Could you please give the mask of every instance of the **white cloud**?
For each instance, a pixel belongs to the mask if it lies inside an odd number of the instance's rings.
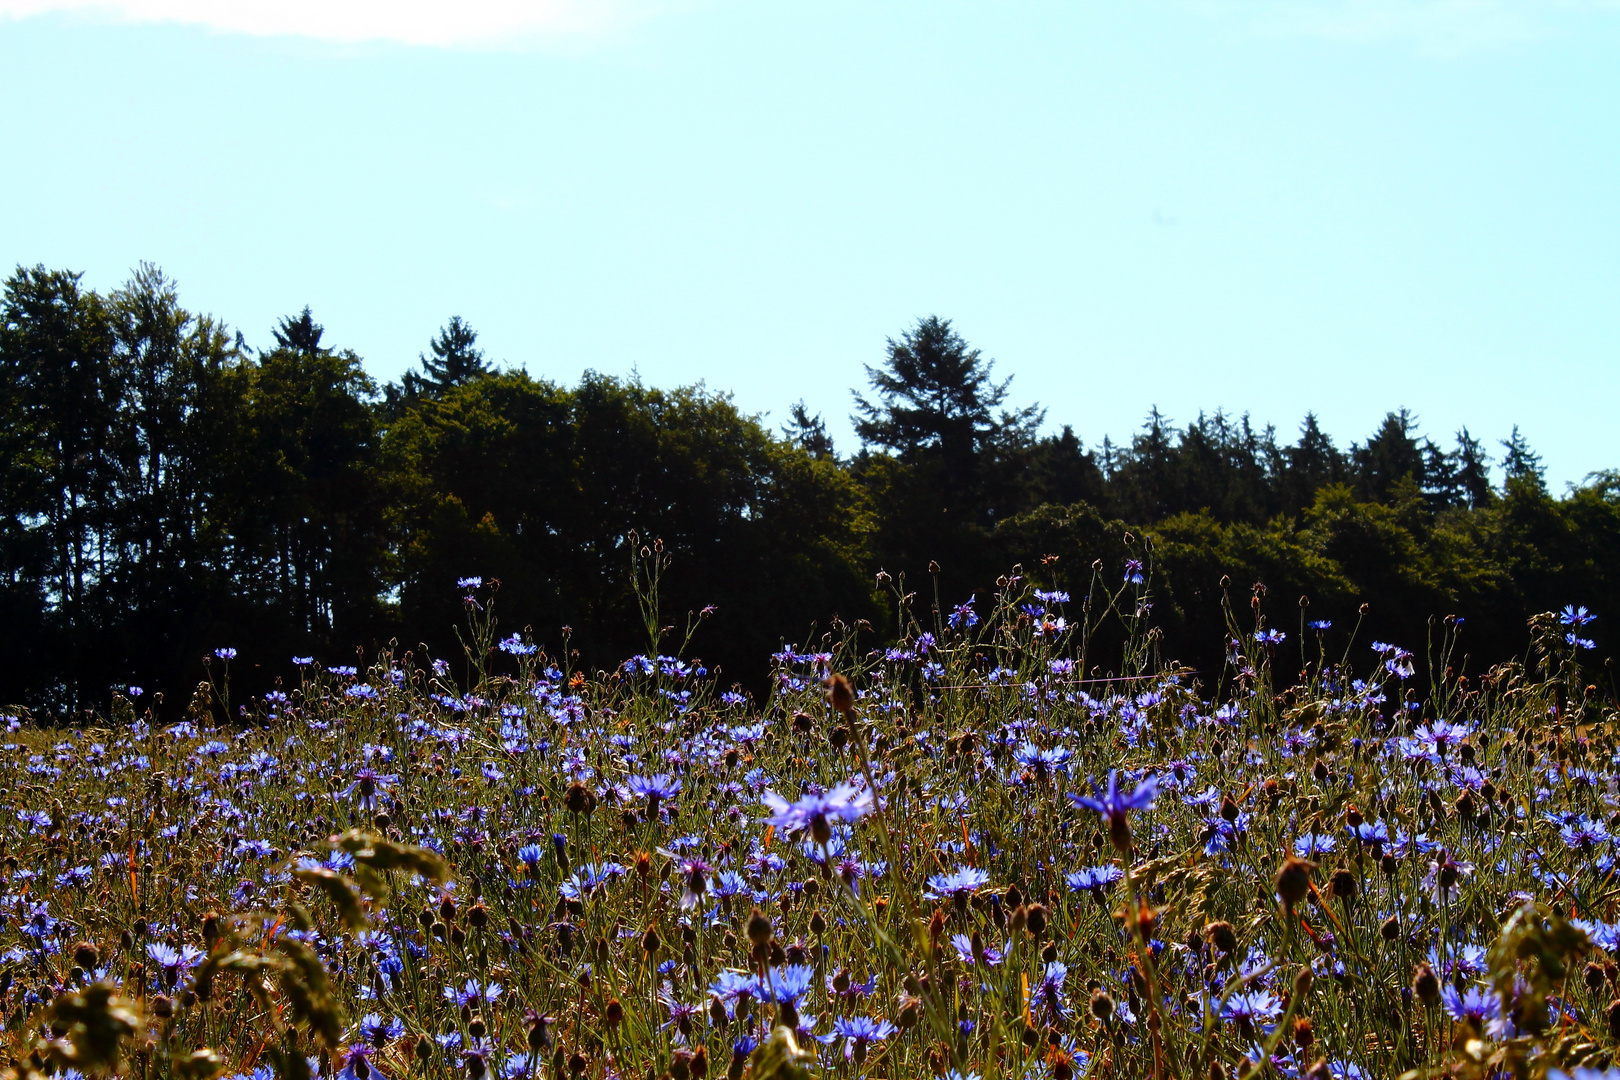
[[[1591,16],[1620,15],[1620,0],[1195,0],[1194,7],[1209,15],[1245,23],[1255,32],[1276,36],[1315,37],[1360,44],[1399,43],[1428,53],[1451,55],[1520,44],[1566,35]]]
[[[171,23],[200,26],[221,32],[268,36],[291,36],[346,43],[381,41],[423,46],[507,46],[551,38],[602,33],[652,14],[659,0],[0,0],[0,21],[62,12],[97,21],[140,23]]]

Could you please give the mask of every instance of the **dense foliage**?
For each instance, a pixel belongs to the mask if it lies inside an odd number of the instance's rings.
[[[502,582],[503,609],[556,654],[606,668],[637,645],[631,554],[643,540],[661,539],[665,604],[679,624],[709,609],[695,647],[727,680],[762,689],[768,653],[838,619],[896,636],[896,604],[874,585],[878,571],[944,606],[987,593],[1010,568],[1057,556],[1055,585],[1083,591],[1095,561],[1139,560],[1155,583],[1152,615],[1160,654],[1205,671],[1219,665],[1223,591],[1263,583],[1261,610],[1280,623],[1364,616],[1369,633],[1423,641],[1434,618],[1465,616],[1475,663],[1524,653],[1526,617],[1576,597],[1620,611],[1620,475],[1602,472],[1562,497],[1547,491],[1536,456],[1516,432],[1504,444],[1502,485],[1492,485],[1490,455],[1465,429],[1447,450],[1420,435],[1411,413],[1394,412],[1367,441],[1341,450],[1308,416],[1295,443],[1218,412],[1177,428],[1155,411],[1130,445],[1087,448],[1069,427],[1043,437],[1038,407],[1007,411],[1008,383],[941,318],[923,319],[887,347],[855,405],[861,449],[841,457],[820,420],[798,405],[780,434],[704,387],[669,390],[590,373],[573,388],[492,365],[466,322],[453,318],[400,383],[378,388],[352,352],[331,347],[309,310],[281,321],[264,351],[182,306],[173,283],[145,266],[123,288],[101,296],[65,272],[19,268],[0,298],[0,649],[0,698],[55,716],[106,705],[111,690],[134,683],[166,692],[172,715],[201,674],[198,659],[224,641],[239,649],[238,682],[262,693],[285,656],[309,654],[336,663],[394,641],[445,649],[456,606],[445,587],[466,574]],[[1108,647],[1090,661],[1113,671],[1122,654]]]
[[[39,727],[12,718],[3,764],[15,809],[0,821],[0,993],[11,1076],[391,1080],[409,1077],[796,1080],[812,1077],[1092,1078],[1558,1078],[1607,1065],[1620,1042],[1620,931],[1615,918],[1613,808],[1620,716],[1613,693],[1587,684],[1592,613],[1574,605],[1533,619],[1530,660],[1417,684],[1417,672],[1450,670],[1469,631],[1450,620],[1427,655],[1320,625],[1298,638],[1246,610],[1227,611],[1225,663],[1206,680],[1151,664],[1147,583],[1116,563],[1071,595],[1043,570],[941,613],[895,601],[905,634],[877,649],[852,624],[773,656],[769,695],[757,706],[687,661],[659,653],[655,549],[637,566],[652,648],[601,676],[552,660],[521,636],[496,639],[489,586],[465,580],[466,648],[455,661],[384,652],[359,667],[298,662],[286,688],[243,702],[223,647],[181,721],[163,724],[137,697],[116,696],[109,726]],[[1100,643],[1112,642],[1125,676],[1080,678]]]

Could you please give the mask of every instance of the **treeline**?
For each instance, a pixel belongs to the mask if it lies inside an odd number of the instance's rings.
[[[546,650],[577,649],[584,664],[609,667],[646,646],[631,553],[661,541],[660,604],[670,624],[713,604],[692,648],[729,677],[757,686],[769,653],[842,619],[870,621],[873,643],[895,636],[895,595],[873,584],[878,569],[920,596],[915,611],[987,594],[1015,563],[1044,585],[1083,595],[1094,573],[1115,589],[1129,559],[1143,562],[1165,655],[1218,666],[1224,639],[1223,588],[1247,617],[1254,584],[1265,583],[1261,610],[1285,630],[1301,622],[1300,596],[1343,635],[1367,604],[1365,631],[1421,647],[1430,616],[1466,615],[1470,651],[1494,662],[1523,648],[1526,615],[1573,602],[1620,611],[1620,474],[1603,472],[1562,498],[1547,492],[1538,458],[1515,431],[1502,447],[1503,485],[1492,485],[1493,451],[1465,430],[1444,447],[1422,436],[1411,413],[1395,412],[1365,442],[1340,449],[1308,416],[1294,441],[1216,412],[1177,428],[1155,411],[1130,444],[1086,447],[1070,428],[1045,436],[1040,409],[1007,410],[1008,383],[942,319],[925,318],[889,344],[855,402],[859,449],[844,456],[801,403],[779,433],[702,387],[667,391],[592,373],[571,388],[487,363],[470,326],[453,318],[400,383],[378,387],[354,353],[331,345],[309,311],[282,320],[262,351],[214,319],[185,311],[172,281],[143,266],[124,287],[102,296],[66,272],[21,268],[5,282],[0,331],[0,700],[60,714],[103,705],[111,687],[139,684],[182,701],[215,648],[236,648],[232,680],[263,690],[297,653],[346,664],[390,639],[454,656],[464,577],[498,580],[502,633],[527,627]]]

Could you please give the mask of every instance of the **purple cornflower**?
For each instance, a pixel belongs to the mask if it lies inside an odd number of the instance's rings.
[[[1130,792],[1121,791],[1118,781],[1118,770],[1110,770],[1106,790],[1094,786],[1094,796],[1084,796],[1071,792],[1067,796],[1078,808],[1094,810],[1107,821],[1109,835],[1117,850],[1123,853],[1130,852],[1132,842],[1128,811],[1149,809],[1155,800],[1158,784],[1157,777],[1147,776]]]
[[[770,824],[792,834],[808,829],[817,844],[826,844],[831,836],[832,821],[855,822],[870,812],[873,806],[873,797],[870,791],[856,788],[852,783],[841,783],[826,793],[805,795],[791,804],[771,790],[764,792],[760,799],[774,813],[766,820]]]
[[[713,875],[713,868],[701,859],[690,858],[677,860],[683,883],[683,891],[680,901],[681,910],[689,910],[697,905],[707,890],[709,877]]]
[[[361,768],[354,773],[354,782],[341,792],[339,796],[345,798],[358,793],[358,803],[361,808],[368,811],[375,809],[379,791],[398,781],[397,775],[379,773],[369,768]]]

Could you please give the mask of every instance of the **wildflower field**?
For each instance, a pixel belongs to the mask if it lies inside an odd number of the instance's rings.
[[[496,628],[487,586],[468,579],[466,653],[450,662],[397,650],[359,669],[297,657],[282,690],[246,703],[230,697],[231,649],[220,648],[184,719],[160,719],[133,687],[96,726],[47,729],[13,717],[7,739],[0,972],[8,1063],[15,1074],[165,1077],[675,1077],[1540,1077],[1608,1065],[1620,1036],[1615,817],[1618,719],[1609,672],[1592,663],[1591,614],[1577,605],[1536,618],[1532,652],[1494,668],[1469,662],[1462,620],[1436,620],[1430,641],[1389,644],[1359,639],[1351,618],[1271,627],[1235,603],[1224,670],[1189,672],[1159,660],[1140,573],[1075,598],[1014,574],[995,595],[925,610],[897,597],[899,644],[875,649],[871,628],[847,626],[779,654],[763,701],[726,689],[698,661],[651,651],[610,672],[581,672]],[[1120,666],[1097,671],[1100,634]]]

